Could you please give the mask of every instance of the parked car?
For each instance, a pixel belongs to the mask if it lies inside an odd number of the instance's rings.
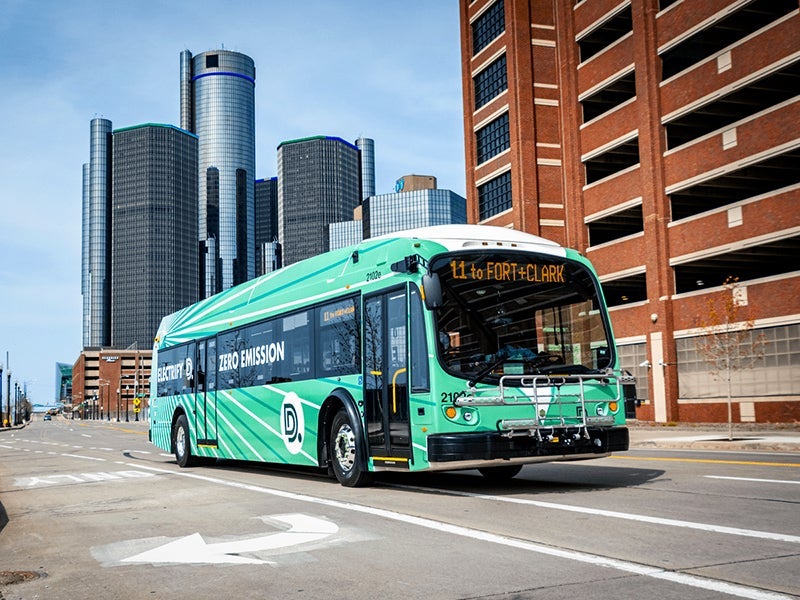
[[[50,421],[52,420],[52,416],[49,414],[45,414],[43,418],[44,421]]]

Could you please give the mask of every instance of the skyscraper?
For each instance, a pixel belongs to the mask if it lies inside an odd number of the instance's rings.
[[[356,146],[337,137],[318,136],[283,142],[278,147],[278,217],[279,239],[282,245],[284,266],[324,252],[329,249],[329,224],[350,219],[361,198],[359,150]]]
[[[255,276],[255,226],[254,203],[255,159],[255,67],[252,58],[240,53],[224,50],[209,51],[193,56],[189,50],[184,50],[180,56],[181,128],[198,135],[199,238],[201,251],[201,296],[207,297]]]
[[[150,348],[161,318],[198,300],[197,189],[197,136],[173,126],[149,123],[113,131],[112,206],[112,252],[111,343],[116,348],[126,348],[135,342],[140,349]]]
[[[278,231],[278,187],[277,176],[269,179],[259,179],[255,181],[255,239],[256,277],[281,267],[281,259],[280,246],[277,241]]]
[[[90,162],[83,166],[82,233],[82,264],[81,287],[83,298],[83,347],[98,347],[110,343],[110,251],[111,173],[111,120],[96,118],[90,122]]]
[[[362,200],[375,195],[376,191],[375,174],[375,155],[374,140],[369,138],[359,137],[355,143],[360,152],[361,180],[361,198]]]

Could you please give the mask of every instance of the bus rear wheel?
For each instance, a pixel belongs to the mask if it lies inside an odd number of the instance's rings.
[[[177,464],[182,468],[196,466],[198,463],[198,458],[192,455],[191,450],[190,435],[188,421],[185,415],[180,415],[175,424],[173,432],[173,446]]]
[[[367,485],[373,481],[372,473],[366,471],[361,468],[361,459],[359,445],[356,440],[355,433],[346,410],[342,409],[335,415],[332,424],[329,443],[331,464],[335,475],[340,484],[349,487],[358,487]]]
[[[489,467],[478,469],[483,477],[490,481],[506,481],[511,479],[517,475],[522,469],[522,465],[505,465],[507,466]]]

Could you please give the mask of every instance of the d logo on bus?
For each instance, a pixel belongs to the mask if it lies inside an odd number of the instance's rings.
[[[303,432],[305,427],[303,410],[301,400],[295,392],[290,392],[284,398],[281,409],[281,434],[287,449],[292,454],[296,454],[300,452],[302,448]]]

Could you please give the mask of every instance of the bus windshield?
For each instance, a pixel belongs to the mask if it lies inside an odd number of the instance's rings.
[[[543,254],[482,251],[452,253],[435,257],[429,269],[438,276],[442,290],[442,303],[435,311],[438,340],[438,357],[445,370],[454,375],[466,378],[473,384],[478,381],[496,383],[501,375],[576,374],[604,371],[612,365],[613,359],[607,320],[602,311],[594,278],[587,267],[567,259]]]

